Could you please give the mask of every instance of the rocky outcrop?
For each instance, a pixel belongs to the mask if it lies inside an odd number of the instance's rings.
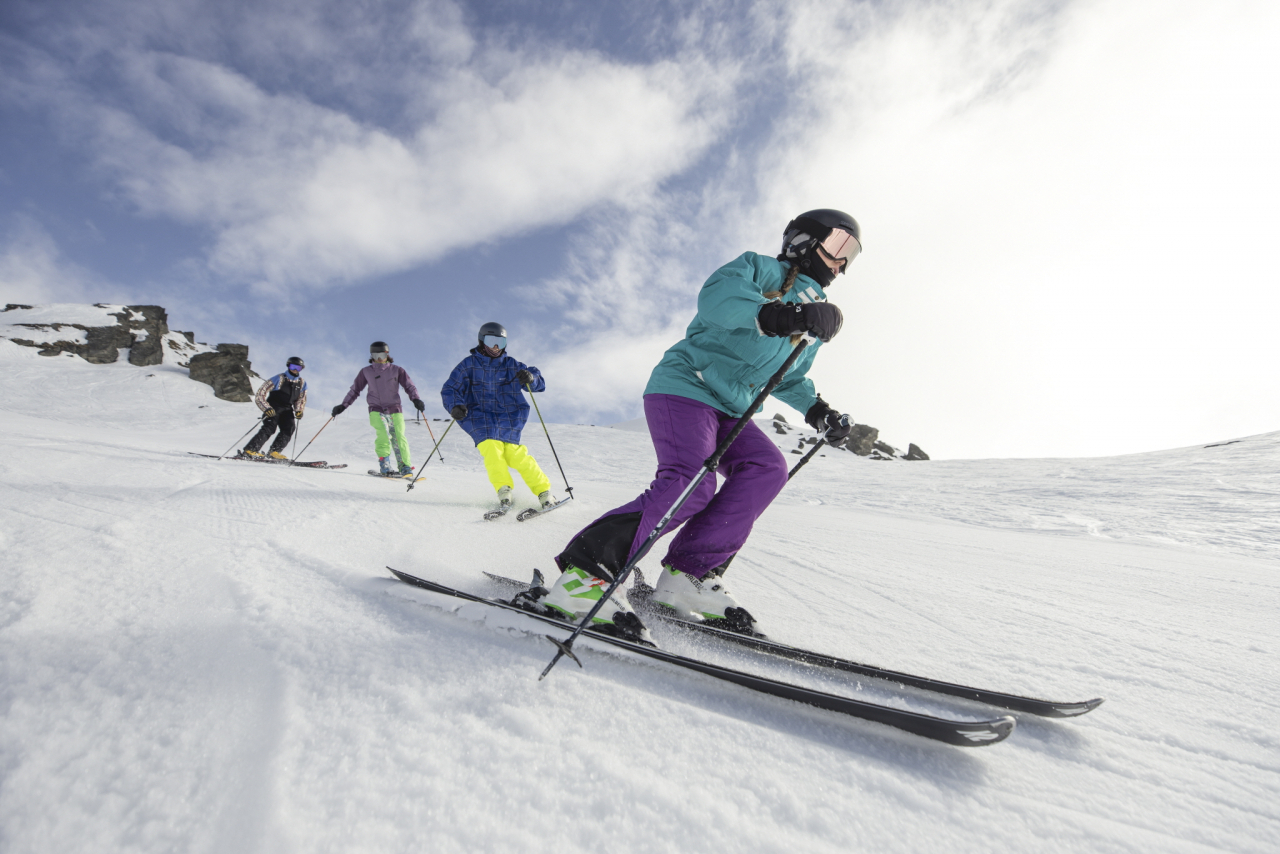
[[[169,330],[166,310],[161,306],[139,305],[134,306],[62,304],[43,307],[9,303],[0,313],[0,336],[21,345],[37,348],[38,355],[54,357],[66,353],[77,355],[91,363],[106,364],[117,362],[125,350],[129,364],[145,367],[168,363],[189,369],[189,377],[212,386],[215,396],[228,401],[245,402],[252,400],[251,378],[259,378],[251,369],[247,344],[218,344],[216,350],[196,341],[193,332],[177,332]],[[103,324],[114,317],[115,325]]]
[[[38,353],[43,356],[56,356],[68,351],[94,364],[116,363],[122,350],[128,350],[128,362],[138,366],[158,365],[163,362],[163,341],[169,333],[166,310],[159,306],[123,306],[122,310],[108,314],[118,320],[115,326],[89,326],[79,323],[15,323],[11,329],[30,329],[33,333],[30,338],[10,337],[15,343],[39,348]],[[32,310],[33,306],[8,303],[3,311]],[[103,304],[95,304],[97,308],[110,308]]]
[[[189,364],[189,375],[191,379],[208,384],[213,388],[215,396],[221,399],[234,402],[247,402],[253,400],[253,389],[249,376],[258,376],[252,372],[248,356],[248,345],[222,343],[216,346],[216,352],[201,353],[192,357]]]
[[[929,456],[915,444],[910,444],[907,454],[901,453],[898,449],[880,440],[878,429],[868,425],[856,424],[847,441],[836,447],[836,450],[849,451],[861,456],[876,460],[929,460]],[[778,435],[785,435],[796,430],[795,426],[789,424],[783,415],[774,414],[772,425]],[[817,436],[799,438],[799,447],[791,453],[804,453],[803,446],[816,444]]]

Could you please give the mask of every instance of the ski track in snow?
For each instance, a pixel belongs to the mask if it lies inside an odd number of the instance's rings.
[[[916,674],[1066,701],[1106,696],[1103,707],[1077,720],[1022,717],[1010,740],[987,749],[957,749],[616,654],[583,650],[584,671],[563,661],[543,683],[535,678],[555,650],[516,616],[446,599],[391,580],[386,565],[489,596],[503,593],[481,570],[526,578],[593,517],[635,496],[652,478],[653,452],[644,432],[549,424],[577,500],[543,519],[482,521],[494,498],[470,441],[452,431],[414,489],[368,477],[372,437],[360,406],[334,420],[304,456],[352,466],[329,472],[198,458],[186,452],[220,453],[254,422],[253,405],[223,403],[175,366],[93,365],[0,342],[0,557],[0,852],[786,851],[1276,852],[1280,831],[1278,566],[1280,562],[1280,432],[1223,445],[1101,459],[874,462],[831,450],[816,456],[766,513],[728,576],[732,588],[777,639]],[[756,656],[657,625],[653,633],[668,649],[906,709],[978,719],[991,707]],[[313,436],[345,389],[314,389],[297,448]],[[561,493],[560,474],[536,420],[524,437]],[[427,430],[409,422],[415,465],[427,459]],[[802,431],[774,438],[789,453]],[[517,483],[516,510],[535,502]],[[654,579],[664,545],[643,566]]]

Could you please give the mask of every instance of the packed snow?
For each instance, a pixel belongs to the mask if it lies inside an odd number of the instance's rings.
[[[652,477],[653,453],[644,430],[547,424],[576,500],[544,518],[483,522],[494,495],[468,437],[452,429],[415,488],[373,477],[372,433],[360,403],[324,427],[302,458],[349,464],[347,470],[311,470],[205,458],[240,445],[258,415],[252,404],[227,404],[177,366],[96,365],[0,341],[0,852],[812,851],[1273,852],[1280,850],[1280,619],[1280,432],[1199,447],[1104,459],[899,462],[825,450],[802,470],[762,518],[727,580],[774,638],[895,670],[1058,700],[1108,699],[1084,718],[1051,721],[1023,715],[1009,740],[986,748],[955,748],[657,665],[592,651],[536,680],[555,650],[519,617],[445,599],[392,580],[387,565],[486,596],[503,593],[482,571],[525,577],[542,568],[580,526],[638,493]],[[1000,710],[873,681],[819,673],[652,627],[663,646],[778,678],[915,710],[978,720]],[[311,388],[297,449],[316,436],[346,388]],[[524,437],[562,496],[564,481],[536,417]],[[443,419],[409,426],[416,466],[449,425]],[[775,438],[790,455],[804,430]],[[425,393],[448,371],[417,378]],[[516,508],[535,504],[521,484]],[[652,578],[662,546],[643,565]]]

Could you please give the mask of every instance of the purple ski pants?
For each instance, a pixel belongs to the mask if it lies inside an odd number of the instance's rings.
[[[755,423],[750,421],[722,456],[716,473],[706,476],[666,527],[665,534],[684,524],[671,543],[663,563],[700,578],[735,554],[745,543],[755,522],[786,484],[788,471],[784,455]],[[635,552],[739,420],[704,403],[677,395],[651,394],[644,397],[645,415],[659,464],[650,488],[631,502],[605,514],[578,534],[579,538],[609,517],[639,512],[640,516],[627,555]],[[723,484],[717,492],[717,480],[722,476]]]

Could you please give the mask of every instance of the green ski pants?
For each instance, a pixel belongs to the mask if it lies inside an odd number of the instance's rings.
[[[410,451],[405,430],[403,413],[392,413],[385,416],[390,419],[392,431],[398,447],[400,464],[404,466],[412,466]],[[375,450],[379,458],[389,456],[392,451],[392,445],[383,413],[375,412],[370,412],[369,419],[376,433],[375,440]]]

